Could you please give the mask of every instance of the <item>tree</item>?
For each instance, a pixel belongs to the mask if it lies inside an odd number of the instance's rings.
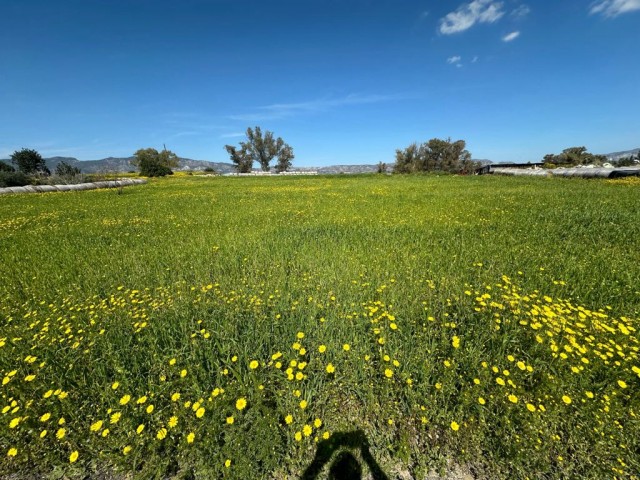
[[[263,134],[260,127],[256,126],[254,130],[250,127],[246,131],[247,142],[240,142],[240,149],[226,144],[225,148],[229,154],[232,161],[236,166],[238,172],[243,173],[250,172],[253,162],[258,162],[264,172],[269,171],[270,167],[270,163],[276,156],[278,159],[276,169],[279,173],[285,171],[291,167],[294,156],[293,149],[280,138],[274,139],[273,132],[267,131]]]
[[[17,166],[18,170],[19,171],[26,174],[37,174],[50,175],[50,171],[47,167],[45,162],[41,155],[35,150],[24,148],[22,150],[14,152],[11,156],[12,163]]]
[[[588,152],[586,147],[582,146],[578,147],[572,147],[564,149],[559,155],[552,154],[548,154],[543,157],[544,166],[554,166],[563,165],[572,166],[592,164],[600,165],[608,159],[603,155],[596,155]]]
[[[421,146],[414,142],[405,149],[404,150],[396,149],[396,162],[394,168],[394,172],[399,173],[411,173],[422,169],[423,162],[422,159],[424,157]]]
[[[253,160],[249,155],[243,145],[239,150],[235,147],[230,145],[225,145],[225,148],[229,154],[232,161],[236,167],[238,173],[247,173],[251,172]]]
[[[404,150],[396,149],[396,162],[394,171],[398,173],[404,173],[434,171],[439,171],[453,173],[471,173],[478,163],[471,160],[471,154],[465,149],[466,145],[465,140],[460,140],[452,142],[450,138],[446,140],[434,138],[427,142],[419,145],[416,143],[411,144]]]
[[[292,161],[294,157],[293,150],[288,144],[284,144],[278,153],[278,161],[275,168],[277,173],[281,173],[287,171],[292,165]]]
[[[72,166],[63,161],[57,164],[55,171],[56,175],[63,177],[73,177],[81,173],[80,169]]]
[[[173,174],[171,169],[178,166],[178,158],[176,154],[165,148],[160,152],[153,148],[140,149],[134,153],[134,159],[130,162],[140,169],[140,175],[144,176],[153,177],[169,175]]]

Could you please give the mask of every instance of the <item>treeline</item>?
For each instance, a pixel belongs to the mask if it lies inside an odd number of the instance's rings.
[[[614,160],[610,160],[604,155],[593,154],[587,151],[587,148],[583,146],[573,147],[565,149],[559,154],[548,154],[543,157],[543,163],[545,168],[567,167],[573,167],[583,165],[601,165],[608,163],[616,167],[633,166],[640,164],[640,151],[635,155],[631,155]]]
[[[24,148],[11,154],[11,165],[0,161],[0,188],[16,186],[22,186],[37,183],[43,183],[47,178],[51,176],[51,172],[42,157],[36,150]],[[72,181],[76,176],[80,175],[80,170],[63,161],[58,163],[54,172],[55,177],[59,178],[66,182]]]

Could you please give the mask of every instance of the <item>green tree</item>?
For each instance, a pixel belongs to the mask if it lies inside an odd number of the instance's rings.
[[[35,150],[24,148],[22,150],[14,152],[11,156],[12,163],[17,166],[18,170],[19,171],[26,174],[37,174],[50,175],[50,171],[47,167],[45,162],[41,155]]]
[[[596,155],[588,152],[586,147],[582,146],[577,147],[572,147],[564,149],[559,155],[552,154],[548,154],[543,157],[543,161],[546,166],[572,166],[592,164],[600,165],[608,159],[603,155]]]
[[[81,172],[79,168],[70,165],[63,161],[62,161],[56,165],[55,174],[62,177],[74,177],[80,174]]]
[[[173,174],[172,168],[177,167],[179,162],[176,154],[165,148],[160,152],[153,148],[140,149],[134,153],[134,159],[130,162],[140,169],[140,175],[144,176],[153,177],[169,175]]]
[[[413,143],[403,150],[396,150],[396,163],[394,168],[394,172],[403,173],[437,171],[453,173],[470,173],[479,165],[471,160],[471,155],[466,149],[466,144],[464,140],[460,140],[453,142],[449,139],[444,140],[442,139],[434,138],[422,144]]]
[[[229,154],[232,162],[235,166],[238,173],[247,173],[251,172],[253,160],[249,155],[243,145],[240,149],[230,145],[225,145],[225,148]]]
[[[411,173],[417,171],[422,168],[422,162],[423,154],[421,151],[422,146],[420,146],[414,142],[403,150],[399,149],[396,150],[396,162],[394,168],[394,172],[399,173]]]
[[[284,144],[278,153],[278,161],[275,168],[277,173],[281,173],[287,171],[292,165],[292,161],[294,157],[293,150],[288,144]]]
[[[253,162],[258,162],[263,171],[269,171],[270,167],[270,163],[276,156],[278,159],[278,163],[275,169],[280,172],[284,171],[291,167],[291,162],[294,157],[293,149],[280,138],[274,138],[273,132],[267,131],[264,134],[258,125],[253,129],[250,127],[246,130],[247,142],[240,142],[240,149],[226,144],[225,148],[229,154],[232,161],[240,173],[250,172]]]

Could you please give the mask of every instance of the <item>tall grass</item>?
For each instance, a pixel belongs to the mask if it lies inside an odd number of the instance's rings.
[[[640,186],[633,182],[485,177],[380,176],[294,178],[173,178],[123,190],[4,197],[0,204],[0,376],[2,380],[0,409],[0,473],[57,470],[73,477],[110,470],[153,476],[254,478],[298,475],[313,458],[316,445],[338,432],[363,429],[383,470],[404,469],[419,477],[431,469],[460,464],[480,477],[624,477],[638,472],[640,363],[637,337],[640,267]]]

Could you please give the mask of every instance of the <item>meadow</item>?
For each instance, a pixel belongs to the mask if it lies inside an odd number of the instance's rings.
[[[0,473],[73,478],[101,475],[130,478],[298,478],[315,456],[317,445],[361,429],[379,466],[391,479],[401,473],[418,478],[459,468],[479,478],[639,478],[640,474],[640,208],[640,181],[440,176],[336,176],[246,178],[179,176],[124,189],[0,197]]]

